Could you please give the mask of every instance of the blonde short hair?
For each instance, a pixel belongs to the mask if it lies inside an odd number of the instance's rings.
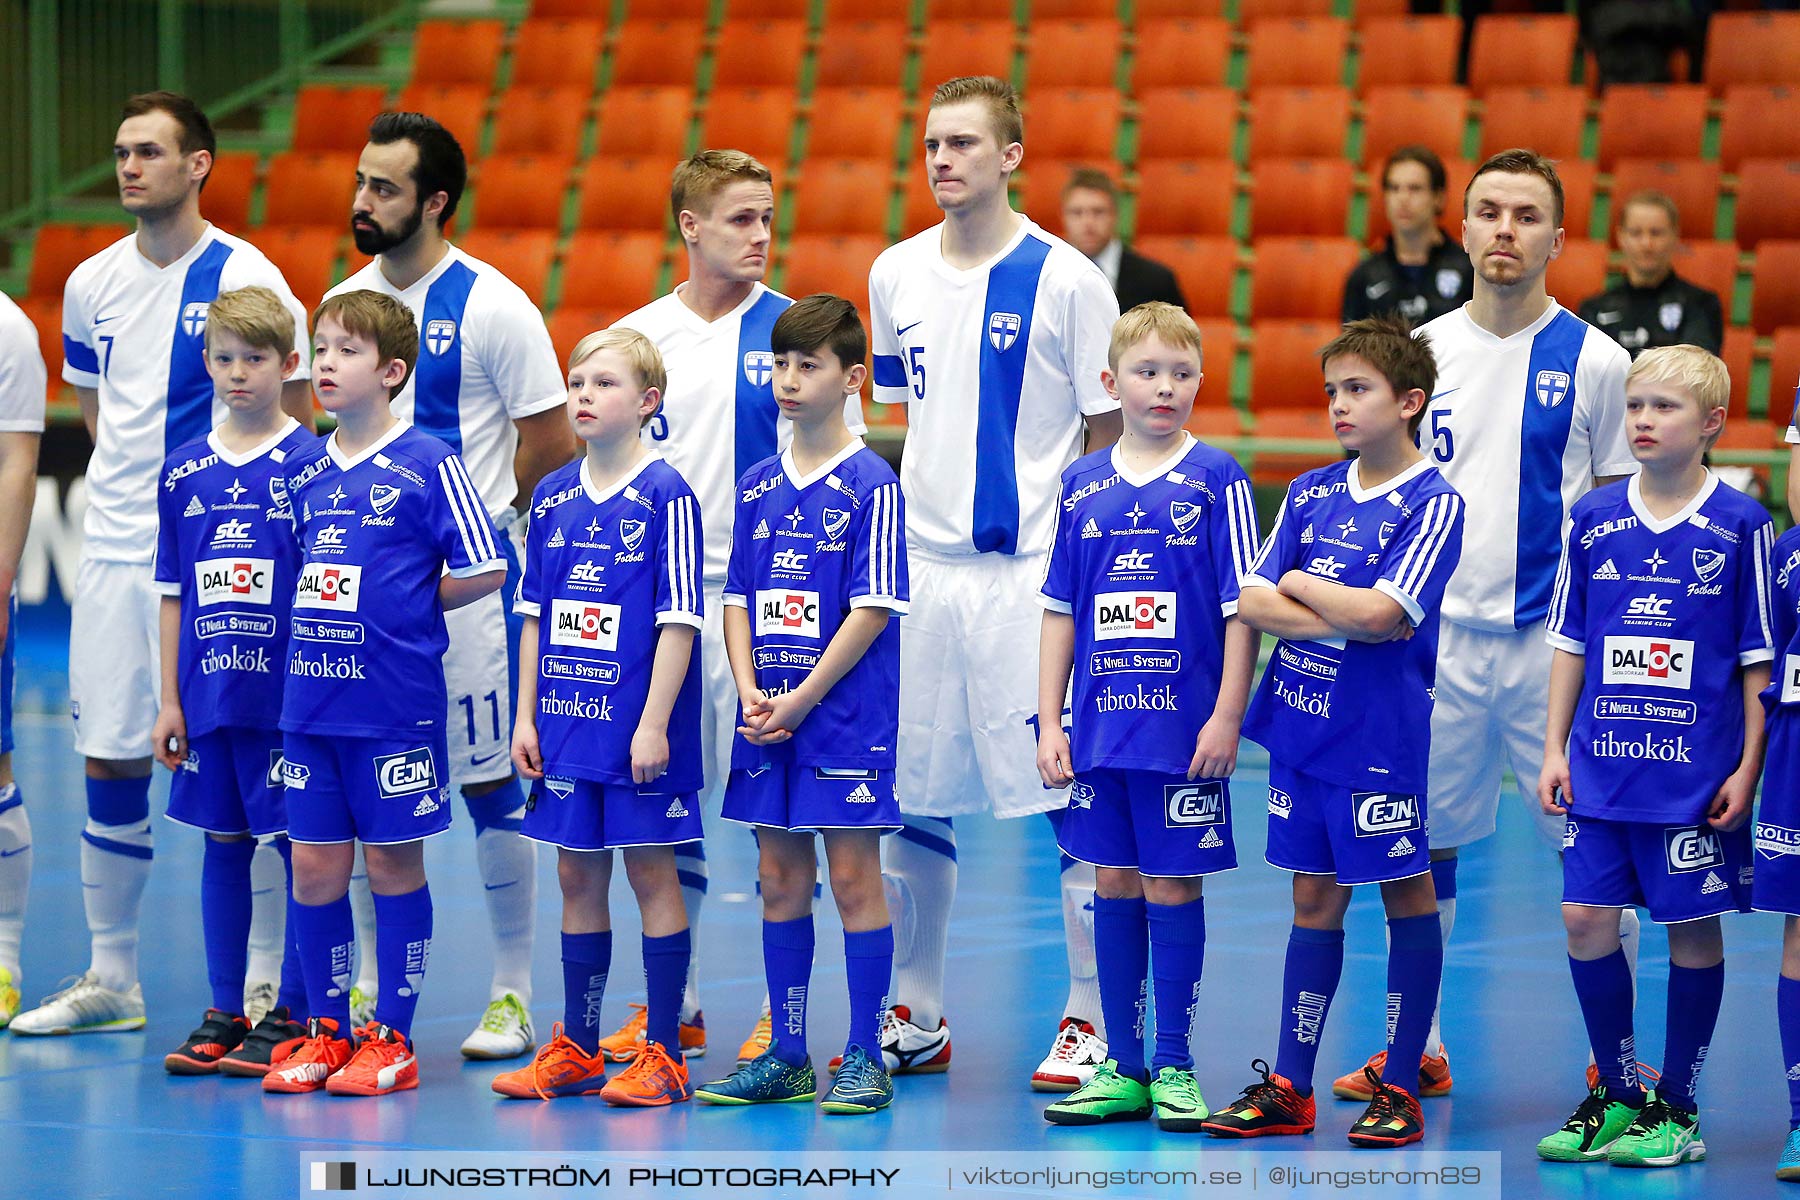
[[[395,297],[365,289],[341,293],[326,298],[312,314],[311,331],[315,339],[320,321],[329,317],[349,334],[373,342],[383,363],[399,359],[405,363],[407,369],[401,380],[390,388],[390,396],[398,395],[410,377],[418,358],[419,338],[418,327],[409,308]]]
[[[283,358],[295,348],[296,323],[292,314],[271,289],[261,286],[248,286],[220,293],[209,305],[205,334],[206,343],[210,349],[214,330],[234,335],[251,347],[271,350]]]
[[[667,385],[667,377],[665,363],[657,347],[648,337],[633,329],[618,326],[586,334],[576,343],[569,357],[567,369],[572,372],[579,364],[601,351],[613,350],[625,355],[640,388],[647,390],[653,388],[658,392],[658,410]]]
[[[1715,410],[1728,411],[1731,384],[1728,368],[1720,358],[1700,347],[1688,343],[1645,350],[1633,362],[1627,374],[1627,386],[1636,381],[1669,384],[1691,396],[1698,404],[1703,418]],[[1717,439],[1718,434],[1706,443],[1709,449]]]
[[[999,144],[1002,148],[1015,142],[1023,144],[1023,122],[1018,105],[1017,95],[1012,85],[995,76],[966,76],[953,78],[937,85],[932,95],[928,108],[937,108],[967,101],[979,101],[988,109]]]
[[[1202,335],[1197,325],[1185,310],[1166,302],[1151,301],[1136,306],[1119,317],[1112,330],[1108,351],[1109,369],[1116,373],[1124,352],[1154,335],[1169,347],[1187,347],[1203,358]]]
[[[732,149],[712,149],[697,152],[676,167],[671,184],[670,211],[678,226],[681,211],[691,211],[700,216],[708,215],[718,194],[734,183],[747,182],[774,183],[770,169],[748,153]]]

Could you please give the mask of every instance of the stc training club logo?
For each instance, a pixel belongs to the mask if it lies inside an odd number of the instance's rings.
[[[1173,639],[1176,628],[1176,593],[1164,591],[1147,592],[1119,592],[1101,593],[1096,597],[1094,635],[1095,642],[1132,638]]]

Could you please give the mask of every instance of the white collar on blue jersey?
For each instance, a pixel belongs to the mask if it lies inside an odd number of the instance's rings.
[[[1719,481],[1717,475],[1708,468],[1706,480],[1693,499],[1679,511],[1664,519],[1657,519],[1652,516],[1643,501],[1641,493],[1641,473],[1632,473],[1627,482],[1627,497],[1630,508],[1643,527],[1656,534],[1664,533],[1690,520],[1706,502],[1717,488]]]
[[[583,455],[579,469],[579,479],[584,492],[590,501],[597,504],[606,502],[623,491],[625,487],[635,481],[651,463],[663,459],[659,452],[650,449],[634,466],[605,490],[598,487],[591,476],[589,460]]]
[[[265,456],[300,426],[290,415],[276,433],[262,443],[242,454],[229,450],[221,440],[216,429],[207,435],[208,445],[221,462],[233,467],[241,467]]]
[[[409,423],[402,421],[397,422],[383,435],[353,458],[345,456],[340,447],[336,430],[327,438],[326,449],[331,460],[341,471],[347,471],[378,454],[410,427]]]
[[[1188,454],[1197,441],[1194,437],[1184,431],[1183,439],[1178,449],[1168,458],[1148,471],[1141,474],[1133,472],[1125,465],[1119,444],[1115,442],[1110,451],[1111,465],[1122,480],[1131,486],[1140,488],[1156,480],[1175,468]]]
[[[865,447],[863,439],[854,435],[847,445],[807,476],[802,476],[795,467],[791,447],[783,450],[780,459],[783,471],[791,485],[798,491],[802,491],[824,478],[849,458]]]
[[[1346,474],[1346,484],[1348,493],[1353,502],[1359,504],[1383,495],[1408,482],[1431,467],[1429,460],[1421,458],[1418,462],[1380,485],[1365,491],[1360,485],[1359,460],[1352,461]]]

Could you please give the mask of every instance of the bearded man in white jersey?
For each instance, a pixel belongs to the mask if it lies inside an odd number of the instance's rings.
[[[1067,797],[1044,787],[1035,770],[1035,590],[1042,582],[1061,472],[1084,450],[1112,445],[1122,428],[1117,406],[1100,384],[1118,306],[1106,277],[1079,251],[1010,208],[1006,185],[1024,157],[1023,126],[1011,86],[993,77],[964,77],[938,85],[924,123],[924,165],[944,222],[883,252],[870,273],[875,399],[908,405],[908,432],[902,465],[914,607],[902,627],[898,788],[907,824],[887,846],[886,870],[896,938],[894,1001],[883,1023],[882,1050],[890,1073],[946,1070],[951,1050],[943,996],[948,917],[957,882],[954,817],[987,810],[1003,818],[1044,813],[1059,821]],[[1094,868],[1062,858],[1062,901],[1072,984],[1048,1053],[1031,1078],[1037,1090],[1074,1091],[1107,1058],[1093,954]]]
[[[1585,492],[1636,470],[1626,436],[1624,384],[1631,359],[1617,343],[1549,298],[1544,274],[1564,244],[1562,185],[1552,162],[1528,150],[1514,148],[1487,159],[1466,187],[1462,239],[1475,271],[1472,301],[1420,327],[1437,359],[1438,381],[1419,431],[1421,448],[1470,506],[1463,556],[1446,589],[1442,613],[1429,767],[1430,855],[1445,947],[1455,918],[1457,851],[1495,831],[1503,769],[1510,765],[1516,780],[1534,780],[1541,764],[1551,657],[1544,624],[1570,506]],[[1435,1012],[1420,1069],[1419,1096],[1448,1095],[1453,1080]],[[1563,820],[1544,817],[1528,785],[1522,795],[1543,836],[1560,846]],[[1370,1090],[1360,1067],[1333,1082],[1336,1096],[1368,1101]],[[1620,933],[1635,967],[1636,911],[1624,909]],[[1599,569],[1642,575],[1645,564],[1620,562]],[[1386,1060],[1379,1054],[1368,1060],[1379,1072]]]

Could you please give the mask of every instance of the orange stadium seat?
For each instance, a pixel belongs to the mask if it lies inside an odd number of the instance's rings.
[[[705,24],[699,20],[655,20],[629,19],[620,26],[612,54],[609,86],[693,86],[705,39]]]
[[[1616,225],[1625,200],[1640,190],[1656,190],[1669,196],[1675,203],[1680,214],[1680,230],[1682,237],[1709,240],[1714,236],[1718,197],[1721,187],[1721,171],[1718,163],[1699,160],[1663,161],[1652,159],[1623,159],[1613,165],[1611,221]]]
[[[1251,91],[1273,86],[1333,86],[1341,83],[1348,50],[1349,24],[1338,17],[1312,18],[1269,18],[1256,21],[1249,26],[1247,84]]]
[[[1228,318],[1231,314],[1232,293],[1239,251],[1238,242],[1228,237],[1149,236],[1133,240],[1133,248],[1150,258],[1168,265],[1175,273],[1188,303],[1188,311],[1196,317]]]
[[[1013,52],[1015,37],[1012,20],[938,20],[929,22],[924,33],[920,84],[928,88],[945,79],[969,75],[991,75],[1010,80],[1012,76]]]
[[[1317,423],[1297,432],[1300,436],[1331,437],[1329,426],[1324,419],[1324,399],[1317,355],[1319,350],[1336,336],[1341,329],[1334,313],[1330,320],[1265,320],[1254,323],[1251,353],[1251,408],[1259,414],[1276,409],[1303,409]]]
[[[578,87],[591,93],[601,58],[606,24],[602,19],[563,19],[535,17],[518,26],[513,46],[510,87]]]
[[[1584,301],[1605,291],[1608,272],[1609,244],[1603,241],[1588,239],[1566,239],[1562,253],[1550,263],[1546,273],[1546,285],[1551,295],[1566,308],[1574,311]]]
[[[628,156],[665,157],[672,161],[683,157],[687,149],[694,105],[693,93],[688,87],[626,87],[609,89],[602,97],[598,110],[597,154],[603,156]]]
[[[1514,147],[1528,147],[1556,160],[1581,156],[1588,97],[1583,89],[1569,85],[1545,87],[1495,87],[1486,91],[1479,149],[1483,157]]]
[[[735,88],[711,90],[702,123],[701,143],[703,148],[736,148],[753,155],[778,174],[786,164],[796,115],[797,103],[794,90],[786,88]]]
[[[665,257],[665,241],[661,232],[582,230],[573,235],[563,256],[559,305],[591,309],[615,307],[627,312],[655,294]]]
[[[414,66],[411,82],[445,85],[462,84],[491,89],[501,56],[505,32],[504,23],[498,20],[427,20],[420,23],[414,37]]]
[[[1135,16],[1140,25],[1140,37],[1144,22],[1153,20],[1200,17],[1210,19],[1224,18],[1227,7],[1226,0],[1135,0],[1133,7]]]
[[[1564,225],[1566,238],[1584,239],[1594,235],[1593,223],[1598,186],[1599,168],[1590,160],[1571,159],[1557,162],[1557,170],[1564,189]],[[1457,202],[1451,204],[1451,212],[1461,212]],[[1600,229],[1599,235],[1603,240],[1607,231]]]
[[[822,88],[851,87],[879,87],[897,89],[903,84],[909,41],[904,21],[863,21],[827,25],[818,43],[815,84]]]
[[[203,212],[208,220],[231,232],[241,234],[248,226],[258,164],[257,153],[245,151],[221,151],[215,157],[203,193]]]
[[[1273,382],[1290,389],[1302,385],[1309,376],[1313,390],[1310,397],[1298,392],[1291,393],[1303,397],[1305,402],[1283,409],[1253,411],[1253,435],[1260,439],[1303,439],[1325,443],[1319,450],[1285,449],[1261,449],[1256,452],[1248,470],[1253,485],[1270,488],[1283,488],[1301,473],[1342,460],[1343,454],[1334,447],[1317,362],[1317,350],[1335,331],[1335,327],[1327,327],[1327,336],[1314,345],[1303,361],[1306,369],[1289,376],[1275,376]],[[1263,328],[1259,326],[1256,332],[1260,343]],[[1295,337],[1296,345],[1303,339]]]
[[[1728,419],[1743,423],[1748,415],[1749,388],[1755,345],[1755,332],[1745,327],[1728,327],[1725,331],[1720,355],[1730,375],[1731,387],[1728,409]]]
[[[1119,5],[1113,0],[1032,0],[1030,9],[1032,21],[1096,19],[1103,20],[1116,18]],[[1137,5],[1141,13],[1143,4]]]
[[[565,364],[577,343],[589,333],[609,328],[625,316],[655,298],[653,294],[647,293],[640,297],[631,297],[614,306],[592,309],[562,305],[547,319],[546,323],[559,363]]]
[[[490,92],[483,88],[466,85],[443,86],[414,84],[407,87],[401,94],[396,104],[400,110],[424,113],[439,121],[456,139],[471,160],[480,154]]]
[[[1715,93],[1731,85],[1748,84],[1786,85],[1800,78],[1800,12],[1717,12],[1709,23],[1703,75]]]
[[[1354,173],[1351,164],[1341,159],[1264,159],[1251,163],[1251,234],[1255,239],[1270,236],[1342,237],[1346,232],[1350,201],[1354,191]]]
[[[1010,18],[1014,7],[1010,0],[927,0],[926,9],[927,23],[946,20],[981,20],[1005,17]]]
[[[583,130],[591,107],[590,94],[585,88],[512,87],[504,93],[497,104],[492,152],[510,154],[541,154],[574,157],[581,151]]]
[[[641,230],[664,231],[672,223],[668,202],[673,161],[667,158],[614,158],[595,156],[581,166],[578,187],[579,198],[576,228],[620,231]]]
[[[1378,163],[1400,146],[1423,144],[1445,158],[1461,157],[1470,96],[1464,88],[1448,86],[1444,87],[1386,87],[1370,90],[1364,97],[1363,160]]]
[[[1793,422],[1795,406],[1800,399],[1800,324],[1776,329],[1773,333],[1766,415],[1769,421],[1784,431]]]
[[[1267,87],[1253,93],[1249,105],[1249,159],[1281,157],[1341,157],[1345,152],[1351,113],[1351,94],[1346,87]]]
[[[1205,353],[1205,373],[1207,384],[1191,411],[1184,428],[1197,439],[1211,443],[1243,436],[1243,415],[1218,397],[1227,394],[1235,358],[1235,352],[1230,360],[1213,358],[1208,349]],[[1209,331],[1202,325],[1203,348]],[[1215,345],[1225,346],[1225,338],[1221,335]],[[1216,390],[1218,395],[1208,396]],[[1235,332],[1230,335],[1235,340]]]
[[[729,16],[735,20],[783,20],[794,19],[805,20],[810,13],[811,0],[729,0],[727,7]]]
[[[1233,157],[1237,123],[1237,93],[1224,86],[1186,88],[1158,88],[1141,93],[1139,105],[1137,154],[1140,159],[1152,159]]]
[[[35,236],[27,286],[28,295],[60,298],[69,274],[83,261],[116,242],[127,232],[126,227],[115,224],[95,225],[49,222],[40,225]],[[347,208],[339,216],[347,224]]]
[[[1030,93],[1025,103],[1025,115],[1031,154],[1054,158],[1089,158],[1109,163],[1115,156],[1122,113],[1120,94],[1114,89],[1075,88],[1071,89],[1039,89]]]
[[[676,19],[705,21],[709,18],[712,7],[711,0],[628,0],[627,7],[642,10],[642,15],[648,16],[653,12],[660,19]]]
[[[810,234],[863,234],[880,235],[886,232],[893,173],[890,161],[825,158],[816,153],[806,159],[799,181],[794,229]]]
[[[1463,207],[1463,192],[1475,165],[1463,158],[1446,158],[1444,162],[1446,173],[1445,208],[1438,222],[1451,238],[1458,238]],[[1373,246],[1381,246],[1391,231],[1387,218],[1383,190],[1382,159],[1366,163],[1367,194],[1365,242]]]
[[[1112,89],[1115,85],[1122,38],[1121,28],[1116,20],[1041,21],[1035,19],[1026,32],[1026,87],[1040,91],[1049,87],[1096,87]]]
[[[1231,55],[1231,29],[1227,20],[1216,18],[1187,18],[1168,20],[1147,20],[1142,3],[1138,5],[1139,24],[1133,64],[1133,87],[1140,92],[1151,88],[1217,86],[1225,84]]]
[[[1344,281],[1364,255],[1360,246],[1350,238],[1321,239],[1277,237],[1258,239],[1253,245],[1251,316],[1255,319],[1333,319],[1341,313]]]
[[[316,306],[335,280],[334,267],[346,237],[342,230],[311,226],[285,227],[265,225],[256,231],[253,244],[279,269],[296,297],[309,311]]]
[[[1673,268],[1682,278],[1713,291],[1720,296],[1726,319],[1729,323],[1738,266],[1739,248],[1735,242],[1728,240],[1696,240],[1679,242],[1673,256]]]
[[[530,0],[530,11],[533,18],[574,19],[605,19],[610,13],[613,6],[612,0]]]
[[[859,158],[889,167],[895,162],[902,117],[902,101],[899,93],[892,88],[844,88],[817,89],[813,95],[807,142],[808,157]]]
[[[1455,84],[1462,25],[1455,16],[1438,15],[1372,19],[1360,24],[1360,62],[1357,85],[1362,90],[1387,86],[1446,86]]]
[[[368,126],[375,115],[385,107],[386,89],[379,85],[345,87],[306,85],[298,89],[293,116],[292,149],[323,152],[338,151],[360,152],[365,143]]]
[[[1468,65],[1468,86],[1479,97],[1493,87],[1542,86],[1562,86],[1570,83],[1577,35],[1577,19],[1570,14],[1524,15],[1490,13],[1475,18]]]
[[[875,259],[890,243],[881,235],[831,235],[795,234],[782,248],[783,292],[796,298],[820,292],[841,296],[855,304],[866,322],[869,318],[868,283],[869,271]]]
[[[1201,237],[1231,236],[1237,184],[1235,165],[1228,159],[1202,160],[1159,160],[1141,164],[1136,189],[1136,232],[1138,236],[1164,234]]]
[[[1719,152],[1720,164],[1728,171],[1735,171],[1746,158],[1777,158],[1800,159],[1800,87],[1750,85],[1727,88],[1723,108]]]
[[[1800,161],[1768,159],[1747,159],[1739,165],[1734,236],[1738,244],[1748,247],[1756,245],[1766,239],[1800,239]]]
[[[1015,206],[1042,226],[1054,230],[1061,230],[1061,197],[1073,171],[1082,168],[1099,168],[1115,174],[1110,159],[1089,158],[1083,159],[1057,159],[1033,157],[1027,160],[1022,172],[1013,176],[1012,186],[1018,198]]]
[[[271,158],[265,179],[264,222],[278,225],[323,225],[341,231],[347,228],[356,172],[357,156],[351,153],[333,153],[287,152]]]
[[[902,236],[910,236],[936,224],[943,219],[943,215],[921,173],[915,169],[902,172]]]
[[[457,240],[457,245],[467,253],[497,268],[516,284],[539,306],[543,305],[556,243],[556,234],[549,230],[499,229],[485,227],[463,233]]]
[[[1614,85],[1605,90],[1600,101],[1599,134],[1599,161],[1602,168],[1609,168],[1620,159],[1650,157],[1672,159],[1700,157],[1707,116],[1707,91],[1699,85]]]
[[[728,19],[721,26],[715,46],[712,86],[748,86],[791,87],[797,82],[806,44],[806,22],[802,19],[760,21]]]
[[[1336,7],[1334,0],[1239,0],[1238,13],[1240,21],[1247,23],[1254,20],[1269,18],[1288,18],[1327,17],[1332,15]]]
[[[910,20],[913,5],[911,0],[826,0],[826,26],[845,21],[862,21],[869,20],[906,22]]]
[[[569,176],[574,164],[574,156],[494,154],[480,161],[474,183],[473,222],[484,230],[507,229],[544,229],[555,231],[560,227]]]

